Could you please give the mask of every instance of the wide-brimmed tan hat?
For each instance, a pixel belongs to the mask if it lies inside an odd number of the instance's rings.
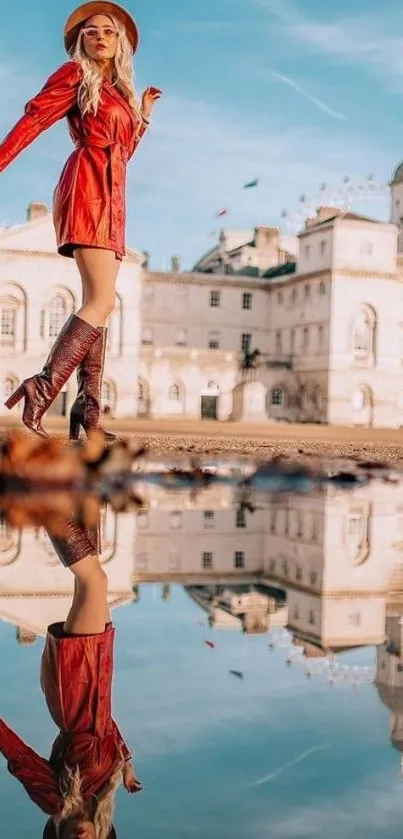
[[[75,9],[70,15],[64,27],[64,41],[66,49],[69,54],[77,39],[79,31],[81,26],[87,19],[96,14],[104,14],[116,17],[124,26],[134,54],[136,52],[139,42],[139,30],[134,20],[126,9],[115,3],[108,0],[90,0]]]
[[[43,833],[43,839],[57,839],[56,828],[53,819],[49,819],[46,824]],[[114,827],[112,826],[108,839],[117,839],[117,835]]]

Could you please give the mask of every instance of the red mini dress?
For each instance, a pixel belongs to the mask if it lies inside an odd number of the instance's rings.
[[[71,137],[76,148],[65,164],[53,196],[53,217],[59,254],[71,257],[76,246],[98,247],[113,250],[120,260],[125,254],[125,232],[126,210],[125,201],[126,163],[132,157],[149,123],[137,117],[126,100],[109,81],[103,80],[101,99],[96,115],[88,114],[82,117],[77,103],[78,91],[82,76],[81,66],[76,61],[68,61],[52,74],[40,92],[28,102],[23,115],[0,145],[0,172],[4,170],[30,143],[59,119],[67,117]]]

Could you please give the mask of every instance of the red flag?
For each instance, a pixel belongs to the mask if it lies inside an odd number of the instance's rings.
[[[224,208],[219,211],[218,211],[216,215],[217,217],[221,217],[226,215],[228,214],[228,210]]]
[[[214,649],[215,647],[215,643],[211,641],[205,640],[204,642],[206,646],[210,647],[208,648]]]

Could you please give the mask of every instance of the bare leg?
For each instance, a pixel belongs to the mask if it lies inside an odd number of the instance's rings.
[[[94,555],[84,558],[69,568],[75,576],[75,585],[72,605],[64,625],[64,630],[69,633],[79,635],[103,633],[106,624],[110,622],[110,612],[107,600],[108,584],[108,579],[100,564],[98,556]]]
[[[115,307],[115,286],[121,262],[116,257],[114,251],[98,248],[88,248],[82,247],[74,250],[74,257],[81,277],[83,293],[82,297],[83,303],[81,308],[76,315],[95,327],[104,326]]]

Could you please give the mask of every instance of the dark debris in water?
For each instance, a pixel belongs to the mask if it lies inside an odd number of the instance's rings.
[[[387,464],[362,460],[353,464],[351,469],[305,467],[278,456],[263,461],[251,458],[247,461],[227,458],[186,455],[174,458],[165,463],[128,440],[122,440],[107,448],[102,432],[95,432],[88,441],[69,445],[59,439],[45,439],[30,437],[16,430],[0,445],[0,515],[14,527],[43,526],[55,534],[62,533],[66,516],[74,514],[81,520],[89,524],[95,521],[102,504],[108,502],[116,512],[131,510],[137,511],[147,506],[142,494],[145,485],[154,484],[167,491],[187,490],[193,498],[209,486],[221,484],[234,487],[248,503],[248,494],[253,491],[269,495],[279,493],[310,493],[329,485],[346,490],[362,486],[373,480],[400,483],[401,473]]]

